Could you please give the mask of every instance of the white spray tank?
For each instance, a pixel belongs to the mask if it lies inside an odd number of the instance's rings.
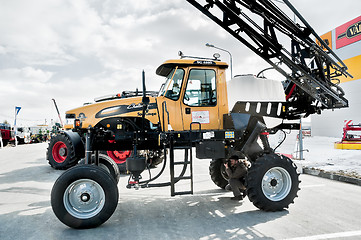
[[[231,111],[235,105],[237,101],[248,102],[286,102],[283,86],[281,81],[263,78],[258,78],[251,74],[249,75],[239,75],[232,78],[231,80],[227,81],[227,93],[229,110]],[[270,117],[264,117],[264,120],[268,128],[272,128],[282,123],[282,119]]]

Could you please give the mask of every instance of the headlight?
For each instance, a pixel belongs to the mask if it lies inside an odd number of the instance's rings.
[[[81,128],[82,124],[80,119],[75,119],[74,122],[74,128]]]

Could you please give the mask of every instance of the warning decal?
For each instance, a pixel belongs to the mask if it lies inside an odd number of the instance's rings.
[[[206,124],[210,123],[210,120],[209,111],[192,111],[192,122],[197,122],[202,124]]]

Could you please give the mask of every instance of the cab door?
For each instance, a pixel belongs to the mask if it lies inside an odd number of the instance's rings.
[[[216,69],[198,68],[191,68],[188,73],[188,77],[184,88],[185,88],[182,101],[181,102],[181,108],[183,123],[183,130],[189,130],[191,122],[197,122],[201,124],[201,129],[219,129],[221,125],[222,118],[219,118],[219,113],[217,101],[217,97],[216,76],[217,76]],[[194,126],[193,129],[198,129],[198,127]]]
[[[162,122],[162,129],[165,131],[175,130],[176,131],[183,131],[183,123],[181,113],[181,90],[183,85],[183,81],[185,73],[185,70],[177,67],[170,72],[165,83],[162,88],[159,96],[157,99],[158,108],[160,119],[161,124]]]

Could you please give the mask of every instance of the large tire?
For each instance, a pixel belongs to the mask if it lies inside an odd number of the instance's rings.
[[[59,177],[52,188],[51,197],[51,203],[53,211],[59,220],[68,226],[74,228],[93,228],[98,226],[107,221],[116,209],[118,202],[118,190],[117,185],[113,178],[103,169],[97,166],[91,165],[78,165],[68,170]]]
[[[299,189],[299,184],[300,182],[298,178],[299,175],[296,170],[296,166],[289,158],[282,155],[272,154],[265,154],[254,162],[248,172],[247,183],[247,190],[250,201],[258,208],[265,211],[280,211],[289,206],[289,204],[293,203],[295,197],[297,197],[297,193]]]
[[[69,137],[65,134],[61,133],[51,138],[51,139],[49,143],[46,155],[48,161],[51,166],[52,167],[56,169],[67,169],[75,165],[76,165],[79,160],[76,156],[74,148],[72,143]]]
[[[209,169],[209,173],[213,182],[219,187],[223,189],[227,186],[228,182],[228,177],[226,171],[225,173],[225,168],[222,159],[213,159],[210,163]]]
[[[107,171],[113,178],[116,182],[117,183],[118,183],[120,178],[120,174],[119,169],[116,163],[108,156],[104,154],[99,154],[99,167],[100,167]],[[85,164],[85,159],[83,159],[79,161],[78,164]],[[93,155],[92,158],[95,158],[95,155]]]
[[[128,150],[126,151],[102,151],[101,153],[105,154],[111,158],[117,165],[119,169],[120,173],[125,173],[127,172],[126,167],[126,159],[131,156],[132,151]]]
[[[3,145],[4,147],[7,146],[8,142],[10,141],[6,140],[3,139]]]
[[[17,137],[17,140],[18,144],[24,144],[25,143],[24,138]]]

